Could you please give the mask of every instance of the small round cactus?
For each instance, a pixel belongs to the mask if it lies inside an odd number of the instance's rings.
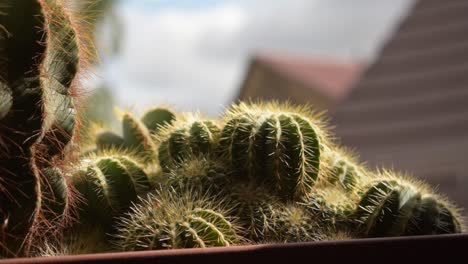
[[[318,115],[305,108],[297,108],[286,105],[273,104],[259,105],[241,103],[232,107],[226,115],[226,124],[222,131],[220,143],[220,151],[237,171],[237,176],[242,180],[264,182],[273,187],[278,194],[285,200],[294,199],[298,200],[310,191],[317,180],[320,172],[324,172],[326,168],[321,168],[321,145],[327,145],[327,135]]]
[[[308,242],[321,240],[320,235],[320,227],[313,220],[303,206],[295,203],[287,203],[278,208],[273,214],[274,230],[271,234],[266,235],[268,241],[287,242]]]
[[[223,160],[221,159],[210,156],[199,156],[191,155],[185,157],[179,162],[168,168],[168,172],[164,173],[163,178],[167,181],[168,185],[176,189],[183,188],[181,189],[188,188],[204,193],[219,194],[226,186],[229,182],[226,167]]]
[[[380,237],[387,236],[420,235],[458,233],[462,231],[462,225],[456,209],[454,209],[447,202],[428,192],[422,186],[418,186],[394,177],[390,177],[374,181],[362,196],[359,206],[355,213],[356,217],[359,222],[359,234],[364,237]]]
[[[273,216],[275,212],[281,205],[280,201],[275,196],[270,193],[269,189],[263,186],[254,185],[247,183],[239,183],[228,188],[228,200],[232,205],[234,209],[234,214],[239,218],[239,222],[245,230],[246,236],[249,239],[256,242],[260,242],[265,240],[267,236],[274,232],[275,225]]]
[[[204,155],[212,152],[217,147],[219,139],[220,131],[218,124],[214,121],[204,119],[197,115],[186,114],[173,124],[165,127],[160,130],[158,137],[160,141],[159,150],[159,159],[163,171],[167,171],[174,163],[181,162],[186,156],[195,155]]]
[[[170,110],[166,108],[161,107],[157,107],[152,109],[151,109],[146,112],[145,113],[141,119],[142,123],[147,127],[150,132],[154,134],[158,132],[162,127],[172,124],[176,119],[176,115]]]
[[[240,229],[232,218],[228,217],[230,210],[223,207],[221,203],[217,202],[211,197],[203,196],[196,192],[190,191],[177,191],[173,189],[159,191],[155,196],[151,194],[137,205],[133,207],[127,217],[121,218],[115,238],[115,244],[119,250],[130,251],[160,249],[193,248],[199,248],[234,245],[243,239],[239,234]]]
[[[122,213],[131,206],[132,202],[136,202],[138,195],[146,194],[151,188],[150,180],[140,164],[130,157],[125,155],[113,154],[115,155],[92,156],[83,160],[81,165],[77,171],[73,174],[71,181],[72,185],[77,191],[82,198],[82,202],[78,204],[79,210],[80,221],[85,224],[107,224],[113,222],[113,217]]]
[[[356,191],[357,187],[364,181],[365,170],[363,166],[358,164],[354,157],[343,150],[338,149],[334,149],[327,152],[328,157],[329,161],[329,165],[330,169],[328,177],[326,177],[326,180],[333,185],[338,186],[342,188],[347,192],[351,192]]]
[[[345,230],[352,225],[351,217],[356,208],[356,203],[353,198],[348,195],[339,188],[332,186],[334,187],[328,187],[316,189],[308,195],[301,204],[306,207],[308,212],[317,224],[319,224],[322,228],[326,228],[332,230]]]

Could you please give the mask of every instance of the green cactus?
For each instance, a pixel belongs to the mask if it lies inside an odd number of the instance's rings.
[[[245,236],[250,240],[256,242],[266,241],[265,240],[267,236],[274,232],[274,228],[275,228],[273,216],[275,212],[281,205],[280,201],[275,196],[271,194],[267,187],[243,183],[239,183],[228,188],[227,196],[230,203],[234,209],[234,215],[239,218],[239,222],[245,230]]]
[[[129,112],[125,112],[121,113],[123,135],[122,137],[111,131],[104,131],[96,132],[95,141],[98,151],[105,151],[111,149],[117,149],[131,151],[142,160],[146,162],[156,161],[158,152],[153,137],[160,129],[173,123],[176,117],[172,111],[166,108],[159,107],[146,111],[141,120],[139,120]]]
[[[339,188],[335,187],[326,187],[324,188],[318,188],[310,193],[306,199],[301,203],[307,210],[316,223],[324,229],[328,229],[336,231],[346,231],[353,227],[352,215],[356,209],[356,205],[355,198],[348,195]]]
[[[191,248],[201,248],[234,245],[242,240],[235,219],[228,217],[230,210],[223,207],[222,202],[215,202],[215,198],[201,195],[197,192],[186,190],[181,192],[173,189],[159,191],[156,195],[150,195],[133,208],[131,213],[126,217],[120,220],[115,242],[117,249],[127,251],[162,249]]]
[[[303,109],[286,105],[280,105],[275,103],[260,105],[240,103],[229,110],[226,116],[226,124],[222,132],[220,143],[220,151],[230,162],[233,168],[237,168],[237,175],[242,180],[265,182],[273,187],[278,194],[285,200],[298,200],[310,191],[321,173],[327,171],[322,165],[320,157],[321,153],[321,145],[328,145],[326,132],[318,115],[314,114],[306,108]]]
[[[327,154],[329,161],[330,172],[326,179],[329,183],[333,185],[338,186],[347,192],[352,192],[357,190],[357,187],[361,185],[365,180],[366,171],[363,165],[359,165],[354,157],[350,154],[343,150],[339,149],[329,150]]]
[[[166,108],[161,107],[157,107],[147,111],[143,116],[141,120],[144,125],[148,128],[150,132],[154,134],[158,132],[162,127],[172,124],[176,119],[176,117],[174,113],[170,110]]]
[[[71,183],[81,197],[81,202],[78,203],[78,213],[81,224],[85,226],[92,225],[97,225],[108,228],[113,222],[113,218],[123,213],[130,207],[132,203],[137,201],[137,196],[146,194],[151,188],[150,180],[140,164],[130,157],[122,154],[116,153],[112,155],[92,156],[83,160],[77,171],[71,177]]]
[[[203,193],[219,194],[229,183],[229,178],[227,175],[226,167],[223,160],[221,159],[210,156],[199,156],[191,155],[183,158],[181,161],[176,163],[168,169],[168,172],[164,173],[163,178],[167,181],[168,185],[176,189],[182,188],[183,189],[189,188],[196,191]]]
[[[155,160],[157,157],[157,148],[155,144],[147,127],[139,120],[129,113],[124,113],[122,117],[123,139],[125,148],[130,150],[134,150],[137,155],[141,157],[146,161]]]
[[[441,234],[458,233],[462,232],[463,226],[456,210],[447,202],[429,193],[421,187],[402,180],[395,177],[390,177],[373,182],[362,196],[359,206],[355,213],[355,216],[359,223],[359,235],[365,237],[399,236],[406,235],[420,235]]]
[[[4,1],[0,6],[0,99],[0,180],[3,186],[0,195],[1,212],[6,218],[0,220],[4,227],[0,232],[3,240],[0,244],[6,245],[6,255],[27,255],[37,234],[42,231],[41,225],[50,220],[43,218],[44,202],[54,195],[49,193],[43,171],[49,166],[52,160],[61,159],[65,148],[72,138],[75,121],[74,100],[71,92],[80,62],[79,40],[71,21],[63,6],[56,1],[48,0],[24,0],[20,1]],[[52,223],[51,227],[60,226]]]
[[[187,114],[183,116],[172,125],[162,128],[158,136],[160,142],[159,147],[159,160],[163,171],[168,171],[170,167],[177,163],[182,161],[186,156],[193,155],[202,155],[210,153],[217,147],[219,139],[220,131],[218,124],[215,121],[203,119],[198,115],[191,115]]]
[[[273,215],[274,231],[271,233],[266,235],[268,241],[274,241],[282,243],[291,242],[309,242],[322,240],[320,226],[315,223],[304,207],[296,203],[287,203],[278,208]]]

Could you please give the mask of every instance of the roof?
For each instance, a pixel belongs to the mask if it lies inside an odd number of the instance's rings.
[[[359,79],[364,68],[363,64],[357,64],[353,63],[329,60],[321,60],[310,58],[298,57],[282,54],[263,54],[255,56],[254,61],[268,67],[278,74],[289,79],[299,82],[321,94],[336,101],[343,99],[350,91],[354,85]]]

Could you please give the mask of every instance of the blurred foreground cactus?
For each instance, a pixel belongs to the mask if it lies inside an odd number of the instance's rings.
[[[68,191],[67,183],[56,164],[60,164],[73,137],[75,125],[74,89],[76,89],[76,76],[81,63],[79,39],[76,29],[66,9],[59,1],[45,0],[7,0],[0,3],[0,184],[0,238],[1,256],[28,255],[38,234],[52,236],[57,234],[55,229],[65,224],[68,220],[69,199],[71,192]]]

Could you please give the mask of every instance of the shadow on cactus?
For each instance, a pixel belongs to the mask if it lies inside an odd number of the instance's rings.
[[[158,191],[156,195],[150,195],[132,208],[132,212],[120,220],[117,234],[114,243],[119,250],[130,251],[160,249],[193,248],[228,246],[235,245],[244,240],[240,235],[241,230],[234,218],[229,216],[231,208],[226,208],[220,198],[206,196],[190,190],[180,191],[170,189]]]
[[[66,219],[61,219],[60,215],[67,216],[60,210],[65,210],[68,206],[57,206],[50,210],[46,209],[48,201],[54,200],[56,195],[67,200],[69,196],[62,196],[55,192],[54,185],[58,184],[64,188],[60,178],[47,178],[47,168],[55,169],[53,164],[58,164],[63,157],[65,148],[69,145],[73,135],[76,121],[75,116],[74,97],[79,66],[83,64],[84,49],[80,45],[80,37],[66,9],[59,1],[43,0],[8,1],[0,3],[0,99],[0,179],[3,185],[0,195],[3,228],[0,232],[3,240],[0,244],[9,247],[2,250],[4,255],[28,255],[35,239],[39,233],[55,233],[52,229],[63,224]],[[53,219],[47,219],[50,215]]]

